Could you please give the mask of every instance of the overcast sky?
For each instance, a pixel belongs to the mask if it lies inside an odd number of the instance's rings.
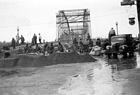
[[[31,39],[34,33],[39,34],[37,33],[41,33],[42,37],[47,41],[51,41],[55,39],[56,37],[56,14],[59,10],[74,9],[83,9],[87,8],[90,10],[91,18],[91,25],[92,37],[107,37],[108,33],[112,26],[115,30],[117,28],[116,27],[115,23],[118,22],[119,28],[119,32],[120,34],[125,33],[132,33],[135,37],[138,33],[138,27],[137,20],[135,25],[131,26],[128,22],[128,18],[132,16],[137,17],[136,10],[135,6],[129,7],[131,6],[123,6],[123,8],[120,4],[121,0],[0,0],[0,30],[1,34],[0,37],[0,41],[11,41],[12,37],[15,37],[17,32],[16,29],[18,25],[20,29],[20,36],[21,34],[25,37],[26,41],[31,41]]]

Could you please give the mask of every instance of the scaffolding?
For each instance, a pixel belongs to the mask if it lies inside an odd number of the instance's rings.
[[[91,36],[90,17],[90,13],[88,9],[77,9],[75,10],[60,10],[56,16],[57,33],[57,40],[60,41],[64,41],[69,43],[70,42],[75,38],[79,39],[83,39],[84,40],[89,33]]]

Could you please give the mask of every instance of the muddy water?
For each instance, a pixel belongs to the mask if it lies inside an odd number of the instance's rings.
[[[125,95],[139,95],[139,89],[138,91],[140,80],[139,82],[140,76],[140,55],[136,54],[136,58],[121,60],[116,60],[112,61],[104,60],[100,58],[98,58],[98,62],[95,64],[99,64],[95,66],[96,65],[89,64],[83,67],[81,71],[78,75],[69,77],[66,83],[58,89],[59,95]]]
[[[127,80],[119,78],[118,74],[114,69],[113,71],[111,66],[106,64],[107,62],[101,59],[97,59],[100,60],[96,63],[100,65],[97,65],[97,66],[89,64],[87,66],[83,67],[83,69],[78,75],[69,77],[67,80],[67,82],[61,87],[60,87],[58,91],[60,95],[122,95],[122,86],[125,82],[126,81],[127,83]]]
[[[29,70],[34,71],[30,73],[32,74],[26,73],[27,71],[28,69],[25,70],[26,72],[19,72],[22,74],[15,75],[8,77],[0,78],[0,95],[124,95],[124,85],[125,84],[129,82],[127,75],[128,75],[130,71],[128,71],[125,69],[125,73],[120,72],[125,68],[118,69],[117,65],[108,65],[106,60],[104,60],[100,58],[99,57],[97,62],[80,64],[59,65],[53,66],[49,66],[36,70],[29,68]],[[137,68],[139,68],[140,66],[140,57],[138,54],[137,56]],[[133,94],[125,94],[126,95],[135,95]],[[130,76],[131,80],[134,76]],[[129,88],[128,91],[126,88],[125,92],[126,91],[128,92]],[[123,77],[121,76],[125,76],[125,78]],[[137,78],[139,77],[134,77]],[[126,86],[129,87],[131,86]]]
[[[7,76],[0,77],[0,95],[58,95],[57,93],[57,89],[62,85],[63,85],[66,80],[67,77],[75,74],[80,71],[81,65],[81,64],[76,63],[78,64],[62,64],[50,66],[48,66],[40,68],[30,68],[32,67],[26,68],[19,68],[16,70],[18,73]],[[87,64],[86,62],[85,64]],[[82,65],[84,65],[83,63]]]

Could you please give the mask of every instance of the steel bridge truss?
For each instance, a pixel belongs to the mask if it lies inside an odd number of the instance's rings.
[[[88,9],[79,9],[75,10],[63,10],[59,11],[57,15],[56,16],[57,22],[56,20],[57,28],[57,36],[59,41],[68,41],[68,42],[73,40],[73,38],[80,38],[85,39],[85,38],[88,33],[91,34],[90,31],[90,13]]]

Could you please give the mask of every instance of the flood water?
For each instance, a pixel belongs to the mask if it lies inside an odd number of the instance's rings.
[[[111,68],[113,68],[109,65],[107,65],[105,61],[101,60],[98,61],[99,65],[101,62],[101,65],[93,69],[86,67],[88,68],[83,68],[87,70],[82,70],[85,71],[80,73],[82,74],[80,74],[75,77],[74,76],[69,78],[68,80],[59,90],[60,95],[121,95],[121,87],[122,89],[121,83],[119,78],[119,81],[116,81],[115,76],[113,76],[113,73]]]
[[[67,82],[61,87],[60,87],[58,91],[60,95],[124,95],[123,89],[123,85],[127,83],[128,81],[128,79],[121,77],[120,78],[121,74],[120,72],[123,72],[124,69],[126,72],[130,72],[126,70],[128,70],[138,68],[140,68],[140,57],[137,53],[136,58],[134,58],[125,60],[117,61],[119,60],[110,61],[102,59],[99,58],[97,64],[101,64],[97,66],[91,65],[90,64],[83,68],[83,71],[78,75],[69,77],[67,80]],[[127,95],[131,95],[129,94],[124,94]]]
[[[125,90],[124,91],[124,87],[129,87],[131,86],[136,87],[135,85],[138,84],[138,80],[140,80],[140,72],[134,69],[139,69],[140,67],[140,56],[137,54],[136,58],[134,58],[126,60],[111,60],[111,61],[101,58],[96,58],[99,60],[95,62],[86,63],[68,64],[63,65],[61,64],[53,66],[47,66],[43,68],[23,68],[17,76],[16,72],[13,76],[5,76],[0,78],[0,91],[2,95],[140,95],[131,93],[132,91],[128,92],[129,89]],[[133,86],[132,83],[128,85],[125,85],[129,83],[129,79],[128,78],[132,79],[137,81]],[[130,77],[126,77],[129,73],[134,74],[137,73],[138,77],[133,76],[132,74]],[[136,71],[132,73],[131,73],[131,69]],[[138,92],[140,87],[139,87],[138,88]]]

